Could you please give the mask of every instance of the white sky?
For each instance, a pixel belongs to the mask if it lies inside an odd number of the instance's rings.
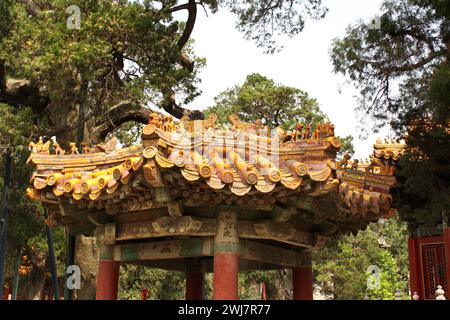
[[[377,137],[383,137],[387,134],[386,130],[378,134],[370,134],[367,140],[358,140],[358,117],[354,110],[357,104],[356,96],[358,92],[350,86],[344,84],[345,78],[334,74],[329,55],[329,50],[333,38],[344,36],[346,27],[360,19],[370,22],[379,12],[382,0],[323,0],[324,4],[330,9],[327,16],[320,21],[308,20],[304,31],[296,37],[281,42],[285,47],[282,52],[271,55],[267,55],[252,42],[243,39],[243,35],[235,29],[235,16],[222,9],[216,14],[210,14],[207,18],[203,10],[199,8],[198,20],[192,36],[195,41],[194,47],[196,55],[207,58],[207,66],[200,72],[202,95],[187,107],[194,109],[203,109],[213,104],[215,96],[220,92],[230,87],[244,82],[246,75],[257,72],[272,79],[276,82],[298,88],[307,92],[312,97],[317,99],[322,109],[336,126],[336,134],[343,136],[352,134],[354,138],[356,158],[364,158],[371,154],[374,143]]]

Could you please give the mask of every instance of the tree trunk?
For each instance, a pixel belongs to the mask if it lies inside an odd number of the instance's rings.
[[[269,283],[268,286],[269,291],[268,296],[269,300],[292,300],[292,270],[288,269],[283,269],[281,270],[277,270],[275,278],[273,283]]]
[[[79,72],[76,77],[77,81],[77,85],[74,91],[74,100],[68,107],[57,110],[53,109],[53,113],[50,118],[59,119],[60,122],[54,122],[60,129],[62,124],[66,126],[66,131],[57,130],[62,134],[55,138],[68,147],[69,142],[76,142],[79,144],[84,141],[91,145],[94,139],[91,132],[94,126],[92,117],[86,121],[86,101],[88,85],[82,78]],[[99,256],[96,238],[94,237],[77,236],[75,244],[75,264],[80,267],[81,275],[81,288],[73,291],[73,299],[84,300],[94,300],[96,293],[96,279]]]
[[[99,257],[99,252],[96,238],[94,237],[77,236],[76,241],[75,264],[79,266],[81,271],[81,288],[75,291],[74,299],[79,300],[94,300],[96,295],[96,280]]]
[[[23,289],[23,295],[26,299],[31,300],[41,300],[45,284],[45,269],[47,258],[47,252],[39,250],[34,250],[31,255],[32,270],[30,274],[29,281]]]

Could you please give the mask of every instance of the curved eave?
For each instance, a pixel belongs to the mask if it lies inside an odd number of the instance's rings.
[[[120,162],[132,157],[139,156],[142,152],[142,146],[133,146],[105,153],[76,154],[74,155],[62,155],[40,154],[38,153],[30,155],[28,162],[32,165],[55,170],[61,170],[65,168],[77,168],[97,166],[101,165],[101,166]]]
[[[150,125],[143,128],[143,146],[134,146],[106,153],[67,155],[31,154],[29,161],[36,169],[30,181],[34,191],[29,190],[28,194],[37,201],[43,199],[54,201],[62,197],[69,198],[73,201],[87,200],[92,201],[108,199],[124,193],[124,186],[136,179],[147,180],[151,187],[164,186],[162,179],[156,186],[153,175],[160,176],[162,172],[167,170],[179,173],[187,183],[203,183],[213,190],[219,191],[228,188],[235,196],[244,196],[253,190],[260,193],[270,193],[278,187],[293,191],[299,191],[303,185],[309,190],[316,184],[320,185],[329,180],[336,168],[333,155],[340,147],[339,141],[333,137],[303,140],[281,144],[276,140],[262,136],[256,136],[240,130],[230,131],[211,129],[204,131],[202,135],[196,135],[186,131],[168,132]],[[263,143],[249,144],[248,141],[259,141]],[[228,139],[228,143],[219,144]],[[241,146],[242,141],[248,144]],[[209,144],[214,143],[212,150]],[[144,171],[138,171],[142,166]]]
[[[285,160],[281,160],[279,166],[273,170],[279,170],[281,175],[279,179],[275,179],[271,180],[264,172],[264,168],[262,168],[257,165],[252,165],[250,172],[256,175],[257,179],[255,184],[250,184],[243,179],[243,175],[235,166],[231,166],[227,171],[232,177],[230,184],[222,180],[220,172],[216,169],[214,164],[210,164],[211,174],[209,177],[202,177],[198,166],[191,164],[178,164],[172,159],[166,157],[159,152],[148,152],[154,154],[154,158],[159,167],[164,169],[178,170],[187,182],[193,182],[204,181],[211,189],[220,190],[227,188],[234,194],[238,196],[244,196],[252,190],[256,190],[262,193],[269,193],[274,190],[277,185],[280,185],[287,189],[296,190],[301,186],[303,181],[309,180],[313,183],[323,183],[329,179],[333,171],[329,165],[329,160],[315,161],[310,163],[302,164],[308,169],[302,176],[287,166]],[[298,161],[299,165],[303,163]]]
[[[370,173],[368,173],[357,170],[345,169],[347,170],[339,169],[337,175],[340,182],[339,187],[339,194],[341,199],[354,216],[361,216],[366,217],[367,215],[384,216],[391,214],[392,209],[391,206],[392,202],[391,189],[398,184],[394,176]]]

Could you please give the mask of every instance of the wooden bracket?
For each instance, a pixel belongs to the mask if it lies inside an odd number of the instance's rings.
[[[169,202],[168,202],[167,206],[168,208],[168,212],[171,217],[179,217],[183,216],[183,205],[181,201],[171,202],[173,201]]]

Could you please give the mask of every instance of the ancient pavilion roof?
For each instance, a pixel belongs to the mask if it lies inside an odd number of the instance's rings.
[[[290,221],[297,228],[302,228],[303,220],[310,230],[316,225],[329,233],[354,231],[382,216],[392,214],[390,190],[397,185],[392,170],[386,170],[387,162],[398,159],[404,147],[395,143],[378,143],[371,158],[372,166],[365,165],[363,169],[335,163],[336,154],[340,147],[339,141],[334,135],[334,126],[327,124],[320,125],[313,131],[310,126],[299,125],[294,133],[278,129],[271,132],[258,122],[254,124],[243,123],[236,117],[231,117],[232,128],[219,128],[215,123],[214,114],[204,121],[188,121],[184,119],[176,125],[170,117],[162,118],[156,114],[143,129],[141,145],[118,149],[106,145],[91,147],[84,145],[84,153],[79,155],[71,143],[71,154],[66,154],[57,143],[54,147],[56,154],[51,154],[51,147],[41,141],[32,145],[33,151],[28,162],[35,167],[27,193],[30,198],[45,203],[54,213],[58,222],[64,225],[86,224],[88,220],[96,224],[106,221],[112,216],[129,212],[142,212],[148,210],[167,210],[169,216],[182,216],[183,208],[195,208],[190,211],[195,216],[197,207],[202,214],[219,205],[238,207],[249,212],[265,212],[281,221]],[[67,218],[67,211],[78,210],[76,217]],[[85,214],[89,219],[82,220],[79,214]],[[292,220],[293,215],[300,217]]]
[[[198,146],[194,146],[195,137],[186,142],[181,140],[186,137],[152,127],[144,129],[144,142],[147,146],[136,146],[104,153],[65,155],[33,154],[29,161],[35,166],[36,171],[32,178],[34,189],[45,199],[51,201],[58,197],[71,198],[76,201],[94,201],[118,196],[120,188],[142,172],[152,185],[151,168],[148,164],[153,163],[161,170],[170,169],[184,178],[186,182],[201,184],[213,190],[233,193],[238,196],[243,196],[252,191],[262,193],[270,193],[277,187],[292,190],[298,189],[304,180],[310,180],[311,183],[328,181],[335,166],[334,160],[328,155],[339,149],[339,143],[334,137],[311,142],[301,141],[295,144],[287,145],[276,150],[264,150],[265,154],[261,156],[259,147],[252,150],[244,143],[250,139],[241,131],[212,130],[199,137]],[[223,143],[225,138],[233,140],[232,147]],[[271,159],[275,155],[278,159],[276,165]],[[253,152],[251,163],[248,159],[249,154]],[[255,137],[257,139],[264,139],[265,143],[271,139]],[[241,149],[239,145],[240,140],[244,142]],[[153,134],[146,135],[151,129]],[[248,160],[244,160],[246,152]]]

